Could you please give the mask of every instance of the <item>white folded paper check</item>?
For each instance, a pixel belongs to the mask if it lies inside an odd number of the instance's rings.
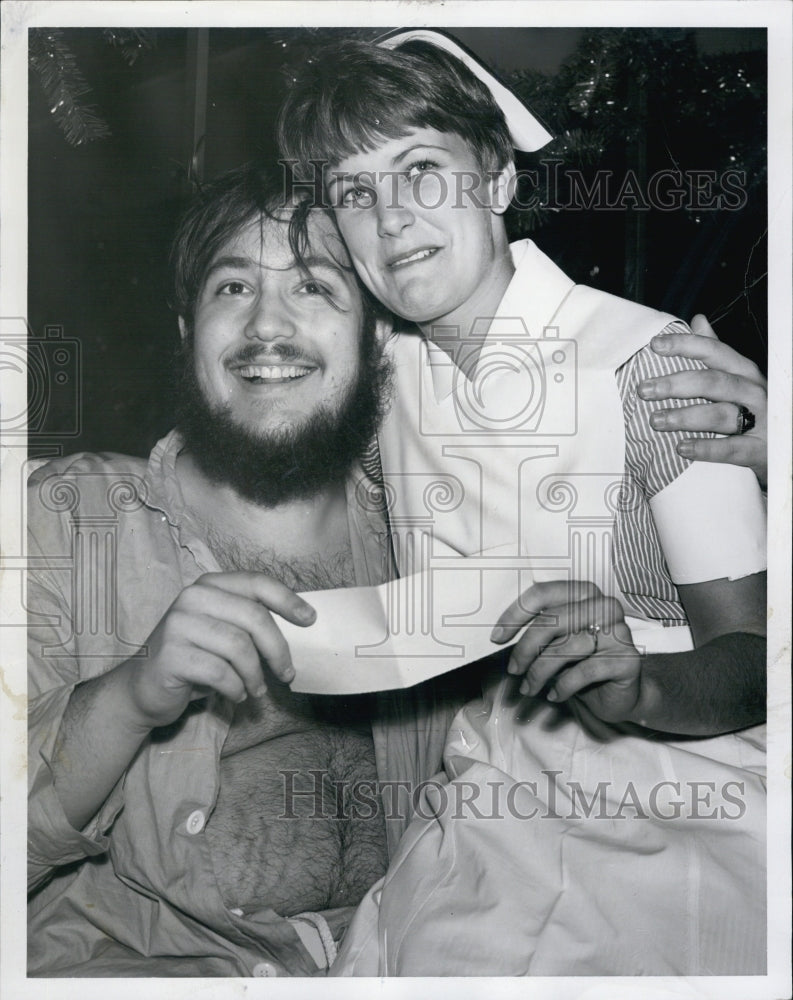
[[[302,595],[317,611],[316,623],[306,628],[278,622],[290,646],[296,677],[291,686],[294,691],[310,693],[349,694],[408,687],[478,659],[501,648],[490,641],[491,630],[505,610],[532,582],[531,572],[520,561],[506,569],[503,560],[469,558],[443,560],[448,564],[376,587],[342,589],[312,592]]]

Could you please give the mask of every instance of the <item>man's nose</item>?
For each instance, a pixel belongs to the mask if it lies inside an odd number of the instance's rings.
[[[292,338],[297,331],[293,314],[279,293],[264,293],[259,296],[252,305],[246,319],[245,332],[246,338],[267,341]]]
[[[399,236],[404,230],[415,222],[415,215],[412,209],[406,204],[402,193],[398,196],[394,190],[382,193],[376,205],[378,232],[378,236]]]

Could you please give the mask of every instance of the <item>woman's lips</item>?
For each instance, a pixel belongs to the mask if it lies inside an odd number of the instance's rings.
[[[391,258],[386,265],[391,269],[398,269],[427,259],[439,251],[439,247],[422,247]]]

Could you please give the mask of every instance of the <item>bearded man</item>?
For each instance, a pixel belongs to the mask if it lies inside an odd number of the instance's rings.
[[[325,970],[361,896],[386,869],[388,850],[385,817],[373,795],[389,782],[419,781],[437,770],[451,710],[416,721],[407,700],[315,698],[290,691],[294,668],[276,617],[310,627],[315,611],[295,591],[381,583],[388,573],[385,522],[375,504],[359,502],[371,483],[360,467],[375,430],[389,379],[379,348],[379,320],[356,278],[330,216],[303,203],[284,204],[281,179],[251,166],[209,184],[181,221],[172,256],[182,346],[178,427],[157,444],[148,460],[108,454],[82,454],[49,462],[32,475],[29,505],[30,635],[29,974],[41,976],[306,975]],[[348,808],[351,792],[365,787],[369,808]]]

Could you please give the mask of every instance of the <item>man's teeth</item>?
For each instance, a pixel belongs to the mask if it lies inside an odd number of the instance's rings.
[[[311,369],[307,367],[299,366],[273,366],[249,365],[239,369],[239,373],[242,378],[249,379],[257,378],[267,380],[275,380],[291,378],[299,378],[309,373]]]
[[[394,262],[391,266],[396,268],[415,261],[420,260],[434,254],[435,250],[431,248],[429,249],[420,250],[413,254],[407,257],[401,258]]]

